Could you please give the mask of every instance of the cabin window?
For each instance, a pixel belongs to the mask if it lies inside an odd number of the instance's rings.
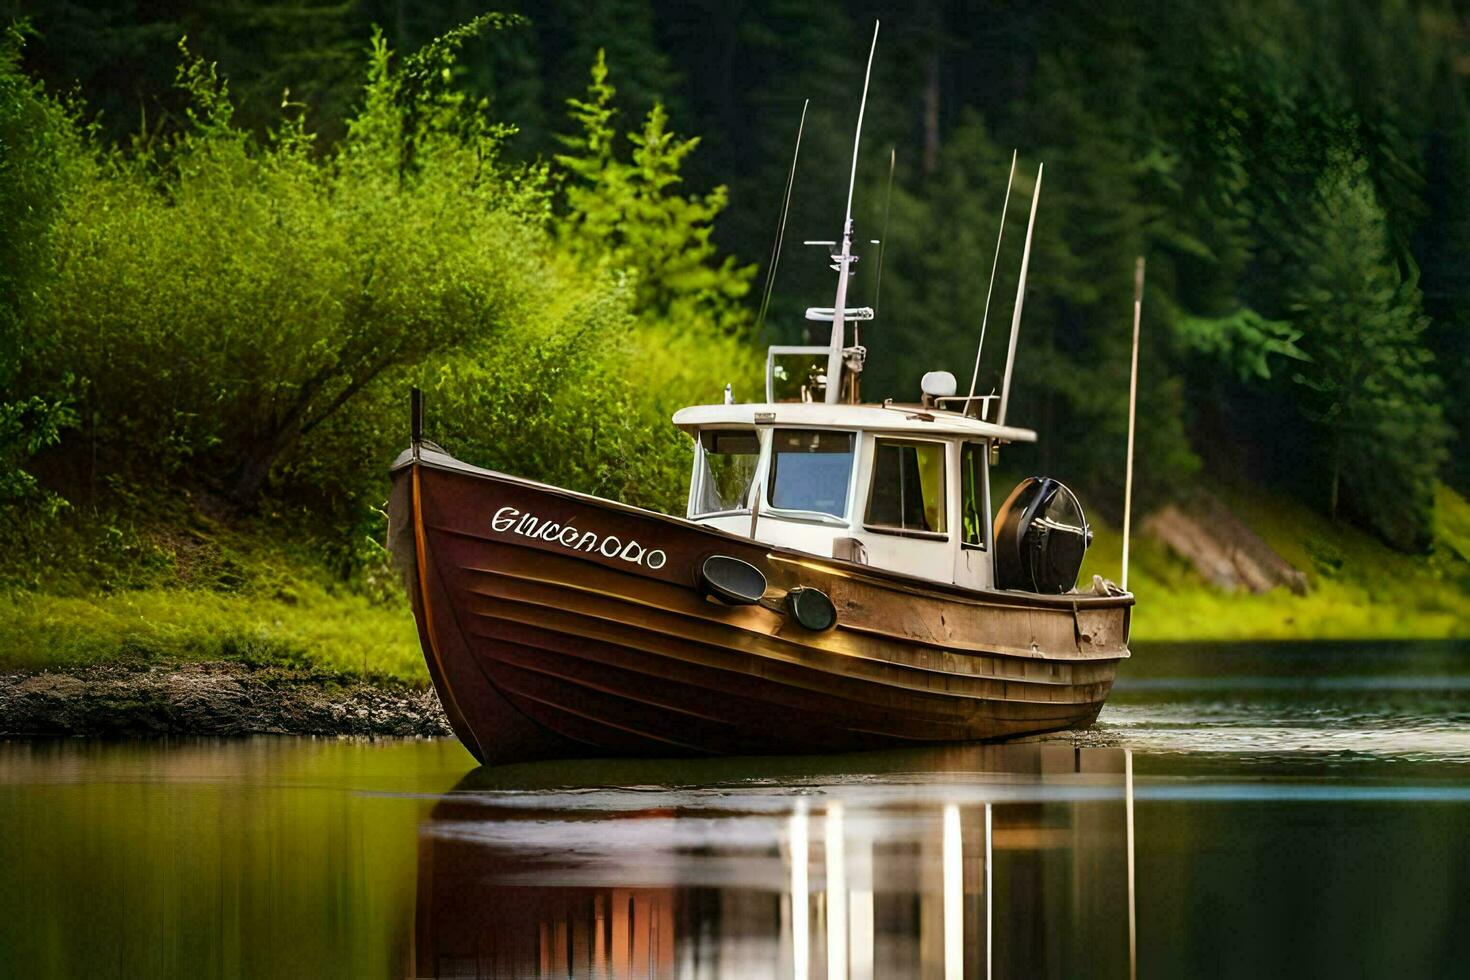
[[[961,445],[961,505],[962,541],[965,546],[983,549],[986,545],[986,530],[988,522],[988,510],[986,500],[987,444],[967,442]]]
[[[752,430],[702,430],[700,434],[701,468],[696,506],[696,515],[743,510],[748,506],[750,488],[756,472],[760,450],[758,435]]]
[[[844,519],[854,453],[854,433],[806,430],[774,430],[768,500],[771,506],[780,509],[818,513]]]
[[[825,375],[828,365],[828,351],[824,348],[820,350],[801,353],[771,349],[768,379],[768,398],[774,402],[789,402],[822,401],[825,386],[817,383],[817,379]]]
[[[908,531],[941,534],[946,531],[944,491],[946,445],[942,443],[876,438],[866,524],[871,526]]]

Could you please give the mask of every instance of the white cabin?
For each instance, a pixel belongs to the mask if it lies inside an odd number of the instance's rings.
[[[775,402],[695,406],[679,410],[672,421],[695,439],[696,450],[687,511],[688,519],[772,545],[855,561],[936,581],[977,589],[995,587],[989,469],[992,448],[1005,442],[1035,442],[1035,432],[999,425],[953,411],[915,405]]]
[[[862,404],[859,386],[867,352],[859,332],[877,316],[873,307],[849,305],[855,238],[852,207],[863,115],[877,36],[876,25],[855,138],[841,239],[803,242],[824,249],[838,278],[832,306],[807,308],[805,320],[831,326],[827,345],[769,347],[763,403],[735,405],[727,385],[725,404],[687,407],[674,414],[673,422],[693,437],[696,449],[687,507],[687,519],[764,543],[975,589],[995,589],[997,580],[989,467],[1001,443],[1036,441],[1034,431],[1004,425],[1041,177],[1038,169],[1017,290],[1001,394],[979,395],[956,396],[956,378],[945,371],[931,372],[922,379],[923,404]],[[1063,517],[1075,510],[1075,524],[1061,524],[1043,514],[1037,525],[1080,536],[1077,562],[1091,537],[1074,497],[1066,490]],[[759,319],[764,318],[785,230],[785,207]],[[988,293],[981,319],[981,347],[990,298]],[[1033,506],[1026,516],[1027,531],[1038,510]],[[998,401],[997,422],[986,419]],[[1062,498],[1054,487],[1043,492]]]

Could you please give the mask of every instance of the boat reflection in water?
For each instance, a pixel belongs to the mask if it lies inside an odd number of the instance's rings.
[[[1034,743],[933,749],[810,760],[573,763],[476,770],[439,803],[421,829],[415,969],[421,977],[843,977],[1130,976],[1134,964],[1131,760],[1125,750]]]

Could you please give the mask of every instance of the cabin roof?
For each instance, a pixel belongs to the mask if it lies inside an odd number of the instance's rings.
[[[1009,442],[1036,442],[1036,433],[1032,430],[998,425],[954,412],[913,405],[841,404],[781,402],[772,404],[751,403],[690,406],[675,412],[672,423],[689,433],[700,428],[727,425],[791,426],[852,429],[901,433],[906,435],[954,436],[993,439]]]

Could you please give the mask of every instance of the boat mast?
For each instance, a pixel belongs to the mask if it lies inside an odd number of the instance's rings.
[[[839,275],[832,318],[825,391],[825,403],[834,405],[839,401],[841,390],[841,375],[845,342],[846,303],[851,266],[856,259],[851,250],[853,233],[852,204],[861,134],[873,58],[880,24],[876,20],[871,44],[855,136],[840,253],[832,257]]]

